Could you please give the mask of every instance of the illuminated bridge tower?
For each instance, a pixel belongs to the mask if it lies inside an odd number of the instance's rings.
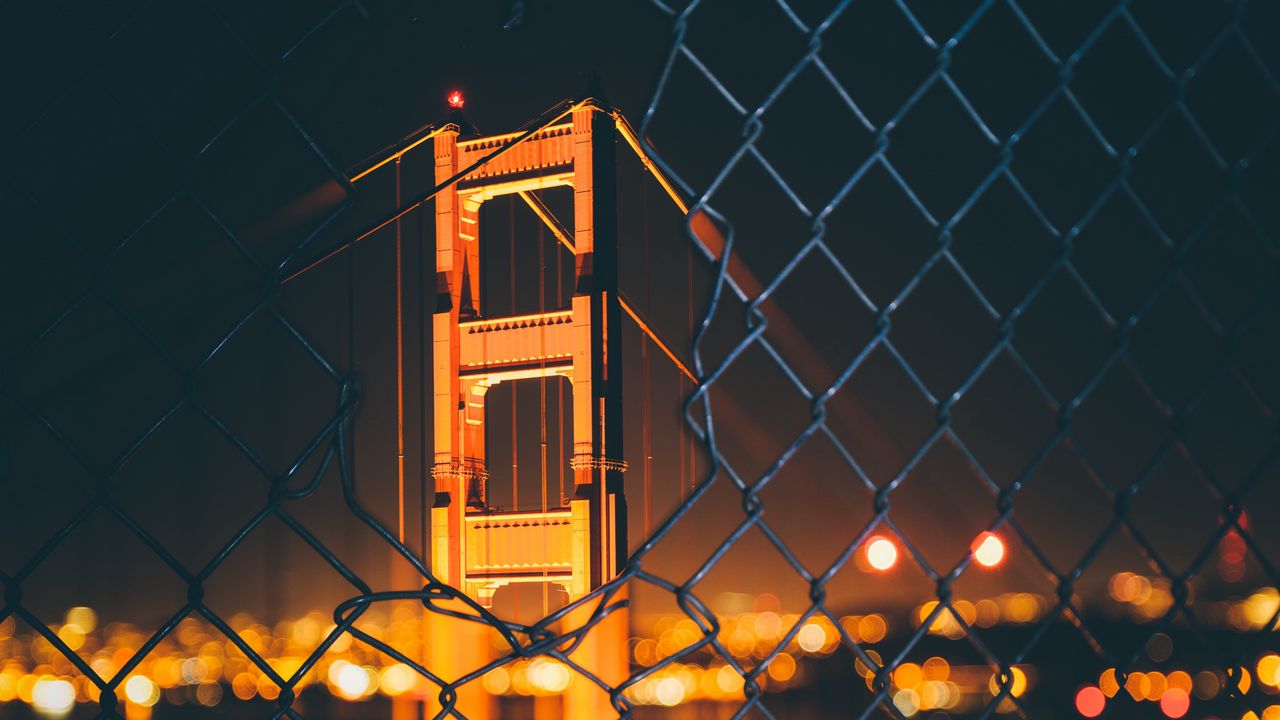
[[[589,100],[576,106],[564,120],[544,126],[512,145],[525,132],[460,140],[458,126],[447,126],[433,139],[437,187],[506,145],[511,146],[443,190],[435,197],[437,297],[433,319],[434,501],[431,510],[431,565],[436,576],[488,607],[500,586],[524,582],[552,582],[562,585],[572,603],[614,577],[626,559],[626,509],[622,479],[621,314],[617,289],[617,226],[614,116],[603,106]],[[559,186],[572,187],[574,212],[571,242],[576,259],[575,288],[570,308],[514,317],[481,317],[479,209],[486,200],[516,192],[537,204],[529,192]],[[485,394],[499,382],[562,375],[571,382],[574,488],[567,506],[532,512],[493,510],[487,503],[485,448]],[[480,623],[457,623],[431,613],[431,666],[445,678],[457,677],[481,665],[489,653]],[[627,674],[627,616],[617,611],[591,632],[572,658],[610,682],[619,683]],[[574,678],[565,696],[564,717],[595,718],[613,716],[606,694],[584,678]],[[459,709],[471,719],[490,716],[492,704],[477,680],[460,690]],[[591,603],[566,618],[566,628],[580,627],[595,606]]]

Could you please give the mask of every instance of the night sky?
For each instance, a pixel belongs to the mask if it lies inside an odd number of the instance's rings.
[[[948,70],[970,107],[936,81],[898,118],[938,61],[891,1],[856,3],[826,31],[821,58],[875,129],[892,119],[886,163],[874,163],[825,219],[824,246],[791,268],[761,308],[770,340],[811,395],[822,394],[872,341],[886,306],[895,355],[880,344],[826,404],[830,432],[806,442],[760,493],[766,520],[811,572],[822,573],[874,515],[872,490],[894,479],[939,425],[938,403],[964,389],[947,414],[953,434],[922,455],[890,495],[890,518],[936,571],[947,572],[999,514],[996,489],[1018,482],[1013,517],[1060,572],[1076,566],[1115,515],[1113,495],[1142,477],[1130,518],[1176,572],[1199,556],[1221,522],[1222,492],[1250,485],[1242,499],[1257,548],[1280,552],[1276,403],[1280,403],[1279,147],[1272,141],[1280,116],[1279,67],[1275,6],[1253,3],[1243,25],[1259,60],[1228,36],[1206,62],[1197,61],[1235,7],[1221,2],[1133,2],[1132,15],[1176,77],[1196,62],[1182,110],[1164,113],[1179,91],[1124,22],[1095,37],[1069,84],[1092,126],[1061,96],[1042,107],[1060,78],[1036,42],[1066,58],[1088,37],[1113,3],[1025,3],[1038,41],[1005,4],[996,4],[954,47]],[[334,414],[339,386],[290,334],[295,327],[336,370],[360,377],[353,450],[360,499],[395,528],[394,227],[280,288],[270,309],[256,314],[200,366],[272,282],[236,249],[228,231],[264,266],[278,265],[347,198],[290,117],[339,171],[356,172],[383,148],[447,116],[446,91],[464,90],[467,118],[486,134],[511,131],[600,76],[607,100],[639,126],[670,42],[670,20],[646,2],[531,1],[510,30],[511,3],[368,3],[368,17],[348,6],[290,51],[329,11],[308,3],[265,10],[252,2],[212,3],[212,8],[96,3],[33,4],[0,29],[10,70],[0,128],[5,256],[0,304],[0,570],[11,575],[94,495],[97,481],[33,417],[47,417],[94,468],[108,468],[189,389],[275,473],[281,473]],[[709,200],[732,224],[738,257],[760,287],[773,283],[814,233],[809,215],[828,205],[879,142],[812,65],[768,106],[757,147],[770,165],[746,157]],[[268,477],[190,404],[179,406],[113,474],[111,498],[189,568],[199,568],[266,500]],[[706,453],[681,419],[690,385],[631,327],[624,336],[627,480],[632,548],[707,474]],[[185,586],[112,515],[99,508],[24,582],[27,606],[52,618],[75,603],[98,606],[105,616],[152,625],[185,602]],[[712,287],[712,265],[690,251],[678,211],[619,146],[622,290],[685,361]],[[356,593],[277,519],[252,532],[206,585],[211,608],[274,617],[331,607]],[[811,419],[811,404],[758,345],[749,346],[710,391],[719,449],[738,477],[754,483]],[[718,1],[692,14],[686,41],[743,106],[756,107],[808,48],[808,40],[774,4]],[[408,545],[421,551],[430,442],[427,338],[433,281],[430,206],[403,219]],[[706,189],[743,139],[743,117],[683,58],[663,89],[649,137],[662,156],[696,192]],[[537,311],[539,256],[545,258],[547,308],[567,299],[569,258],[523,206],[501,198],[483,207],[485,315]],[[332,469],[314,495],[287,508],[374,587],[413,586],[381,540],[351,517]],[[743,518],[741,497],[725,475],[645,562],[646,570],[683,581]],[[698,594],[775,592],[789,610],[806,606],[809,590],[759,532],[750,532],[709,575]],[[831,608],[902,609],[933,598],[934,585],[909,561],[883,577],[859,572],[851,562],[829,585]],[[397,205],[390,171],[362,180],[352,205],[296,255],[298,263],[351,236]],[[1015,540],[1001,570],[962,574],[956,595],[1054,591],[1032,554]],[[489,394],[491,503],[511,506],[511,385]],[[516,389],[520,508],[539,497],[537,380]],[[1076,587],[1090,599],[1116,570],[1153,571],[1137,542],[1122,530],[1100,549]],[[702,343],[702,367],[712,370],[749,331],[747,308],[726,296]],[[950,37],[978,2],[908,2],[933,38]],[[430,147],[401,166],[403,198],[430,189]],[[653,503],[644,517],[644,353],[648,353]],[[1225,587],[1205,564],[1204,593],[1239,594],[1266,579],[1254,557],[1245,580]],[[1080,397],[1070,414],[1071,438],[1048,448],[1060,418],[1058,407]],[[1123,189],[1098,202],[1119,175],[1125,149],[1139,144]],[[1002,160],[1001,145],[1017,131],[1008,170],[972,197]],[[1102,371],[1128,318],[1138,314],[1122,357]],[[675,610],[672,600],[638,593],[640,613]],[[1012,347],[989,358],[1013,309]],[[803,22],[818,22],[827,6],[795,3]],[[85,291],[91,293],[51,332],[31,342]],[[543,198],[568,220],[567,190]],[[1153,463],[1176,427],[1186,442]],[[919,273],[943,239],[952,255]],[[1069,227],[1072,270],[1056,266]],[[865,481],[841,458],[836,441],[861,465]],[[1176,423],[1160,410],[1193,405]],[[549,418],[560,392],[549,382]]]

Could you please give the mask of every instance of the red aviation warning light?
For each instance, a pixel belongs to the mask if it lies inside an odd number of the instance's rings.
[[[451,90],[447,97],[447,103],[452,108],[459,109],[465,106],[465,98],[460,90]]]

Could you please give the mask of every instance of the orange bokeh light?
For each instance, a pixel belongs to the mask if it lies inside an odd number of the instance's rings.
[[[447,97],[447,101],[450,107],[455,108],[462,108],[465,103],[465,99],[460,90],[452,90]]]
[[[971,547],[976,562],[985,567],[994,567],[1000,564],[1005,556],[1005,549],[1003,541],[993,532],[984,532],[977,537]]]
[[[886,571],[890,569],[896,564],[898,557],[898,552],[895,544],[887,538],[882,536],[875,536],[867,543],[865,553],[868,564],[873,568],[880,571]]]
[[[1091,718],[1099,716],[1105,708],[1106,702],[1106,697],[1100,689],[1094,686],[1087,686],[1080,689],[1076,695],[1075,702],[1076,709],[1082,716]]]

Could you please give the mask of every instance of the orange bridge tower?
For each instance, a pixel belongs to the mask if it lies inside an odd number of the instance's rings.
[[[430,513],[432,569],[437,576],[487,607],[498,589],[512,583],[549,582],[561,585],[572,603],[614,578],[626,560],[627,544],[622,425],[621,314],[619,294],[614,113],[597,101],[587,99],[558,119],[529,131],[460,140],[458,125],[447,125],[433,137],[436,186],[446,185],[435,196],[437,297],[433,320],[434,498]],[[485,452],[485,397],[488,389],[501,382],[557,375],[567,378],[572,388],[573,489],[566,506],[539,511],[500,511],[488,506]],[[479,209],[485,200],[518,193],[549,224],[556,222],[532,192],[561,185],[573,188],[573,232],[556,233],[575,255],[574,291],[570,306],[538,314],[507,317],[481,317]],[[488,644],[479,623],[461,623],[429,614],[430,666],[448,680],[487,662]],[[612,684],[627,676],[627,613],[616,611],[590,632],[571,658]],[[564,696],[563,718],[612,717],[608,695],[584,678],[574,677]],[[470,718],[489,718],[494,704],[477,681],[461,687],[457,709]],[[580,628],[595,607],[589,603],[564,619],[566,628]]]

